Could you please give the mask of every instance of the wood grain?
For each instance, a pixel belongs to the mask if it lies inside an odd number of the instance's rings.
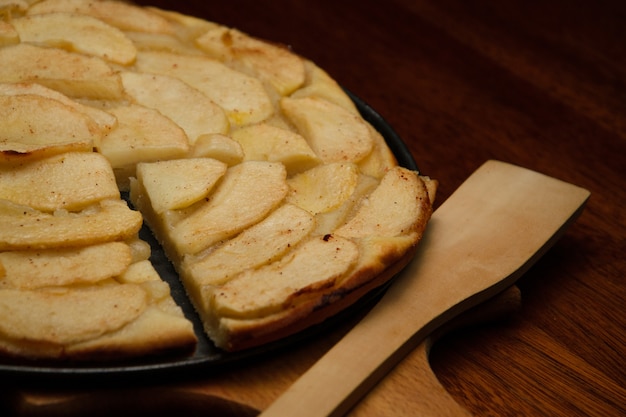
[[[524,306],[511,321],[455,332],[433,345],[430,362],[444,387],[467,411],[480,416],[626,416],[626,284],[626,182],[626,2],[615,0],[555,0],[548,2],[507,1],[417,0],[362,1],[332,0],[301,1],[295,0],[206,2],[199,0],[140,0],[141,4],[152,4],[225,23],[287,46],[316,62],[385,117],[409,146],[422,172],[440,180],[438,203],[444,202],[469,174],[489,158],[518,164],[591,190],[592,196],[584,213],[562,238],[519,282]],[[258,409],[265,407],[334,343],[346,329],[339,329],[323,338],[229,372],[185,383],[190,386],[217,386],[232,399],[246,386]],[[389,415],[411,415],[411,404],[419,402],[410,388],[419,377],[414,365],[422,359],[417,351],[408,357],[353,411],[356,416],[379,416],[392,405],[399,409]]]

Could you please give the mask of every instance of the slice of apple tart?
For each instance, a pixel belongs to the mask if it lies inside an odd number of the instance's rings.
[[[346,307],[368,291],[384,283],[408,262],[430,216],[431,204],[428,188],[431,182],[404,168],[392,167],[379,179],[360,173],[357,165],[350,163],[326,163],[288,178],[283,164],[265,161],[247,161],[229,168],[211,159],[188,159],[138,164],[137,179],[131,183],[131,199],[142,213],[176,267],[187,291],[203,322],[206,332],[220,348],[236,350],[260,344],[295,332],[322,320]]]

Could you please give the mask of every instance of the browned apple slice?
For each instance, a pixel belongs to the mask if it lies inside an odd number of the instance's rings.
[[[282,98],[280,105],[287,118],[294,124],[301,135],[305,137],[313,150],[325,162],[358,162],[367,156],[372,150],[373,142],[368,125],[358,116],[338,105],[323,99],[310,97],[302,98]]]
[[[319,294],[320,291],[333,287],[336,281],[356,263],[359,253],[357,246],[349,240],[335,237],[329,238],[318,237],[306,242],[280,260],[263,267],[246,271],[222,286],[216,288],[212,291],[212,302],[216,312],[222,316],[242,318],[261,317],[285,309],[296,299],[305,298],[310,294]]]
[[[77,213],[59,211],[52,214],[34,210],[29,207],[9,202],[5,200],[0,200],[0,222],[2,226],[0,230],[0,250],[12,250],[39,249],[78,246],[117,240],[125,240],[134,237],[142,225],[142,218],[139,212],[131,210],[123,200],[103,200],[97,205]]]
[[[131,40],[127,38],[121,30],[93,17],[74,13],[48,13],[26,16],[12,20],[12,24],[17,31],[22,42],[44,44],[90,55],[95,56],[114,63],[124,65],[129,65],[135,60],[136,49]]]
[[[320,163],[319,159],[303,137],[293,131],[262,123],[243,127],[232,132],[231,137],[240,144],[244,152],[245,160],[257,160],[283,163],[285,166],[289,175],[307,170]]]
[[[183,209],[206,197],[213,187],[224,174],[227,168],[226,164],[214,159],[204,158],[172,160],[149,163],[142,163],[137,166],[137,180],[141,182],[154,210],[159,214],[169,210]]]
[[[153,33],[173,33],[173,29],[167,20],[146,8],[139,7],[124,2],[104,0],[96,1],[74,0],[46,0],[48,1],[37,2],[30,7],[28,11],[28,15],[33,15],[59,12],[78,13],[92,16],[118,28],[127,31],[133,31]]]
[[[314,214],[323,213],[330,211],[337,208],[345,202],[354,192],[358,183],[359,177],[359,173],[356,165],[348,163],[333,163],[318,166],[295,176],[289,179],[290,192],[288,196],[289,201],[305,209]]]
[[[340,106],[349,111],[358,115],[358,111],[354,103],[337,82],[325,71],[309,60],[305,60],[306,81],[304,85],[290,96],[292,98],[315,97],[322,98]]]
[[[202,92],[177,79],[167,76],[143,73],[123,72],[121,75],[125,90],[138,104],[158,110],[162,114],[168,117],[182,128],[188,136],[189,142],[193,145],[199,136],[206,134],[227,133],[229,129],[229,123],[224,111]]]
[[[335,231],[336,235],[351,238],[358,238],[370,236],[392,237],[410,233],[415,227],[415,223],[421,219],[420,213],[423,213],[424,207],[430,205],[429,196],[425,191],[425,187],[422,181],[414,171],[399,167],[395,167],[384,176],[379,185],[361,204],[355,216]]]
[[[101,134],[94,121],[87,116],[56,100],[38,95],[25,94],[27,95],[0,95],[0,130],[3,134],[0,138],[0,160],[7,159],[20,154],[26,156],[44,156],[73,150],[80,151],[90,151],[94,143],[100,138]],[[59,124],[58,120],[65,120]]]
[[[129,178],[135,176],[136,164],[140,162],[148,162],[166,159],[174,159],[181,158],[187,155],[190,145],[186,134],[177,124],[156,110],[135,104],[116,107],[109,110],[118,120],[118,126],[96,143],[97,150],[108,159],[114,170],[118,186],[126,192],[129,188]]]
[[[118,74],[102,59],[71,52],[61,49],[33,45],[24,43],[0,48],[0,82],[36,82],[48,87],[59,91],[71,97],[81,97],[99,99],[121,99],[123,94],[122,82]]]
[[[270,84],[282,95],[288,95],[301,86],[305,79],[305,70],[303,60],[283,47],[258,40],[235,29],[221,27],[209,31],[196,39],[196,44],[208,54],[237,68],[241,67],[244,72],[250,71],[260,79]]]
[[[247,229],[234,238],[205,255],[185,258],[182,267],[183,275],[187,278],[188,286],[201,289],[205,285],[221,285],[237,274],[249,268],[255,268],[273,262],[311,233],[316,223],[312,215],[294,205],[287,204],[280,207],[259,223]]]
[[[58,249],[34,251],[18,251],[0,252],[0,263],[5,267],[5,275],[0,281],[0,288],[33,289],[52,286],[75,285],[94,283],[122,274],[128,267],[132,260],[130,247],[126,244],[121,242],[111,242],[104,244],[67,249]]]
[[[229,68],[222,63],[204,56],[188,55],[157,51],[151,52],[139,51],[135,66],[138,71],[166,75],[182,80],[205,94],[225,110],[231,123],[235,125],[243,125],[262,121],[270,117],[275,112],[272,103],[263,85],[260,80]]]
[[[229,168],[219,185],[209,197],[208,202],[200,207],[175,225],[171,231],[171,238],[179,254],[194,254],[222,240],[232,236],[260,221],[283,200],[287,192],[286,176],[285,167],[281,164],[264,162],[250,161]]]
[[[18,204],[26,205],[38,210],[51,212],[60,209],[72,211],[77,211],[105,199],[119,198],[120,194],[116,184],[112,169],[106,159],[100,154],[89,152],[71,152],[33,161],[29,163],[0,165],[0,199],[5,199]]]
[[[0,290],[0,315],[4,318],[0,322],[0,334],[12,339],[52,343],[60,345],[74,343],[94,338],[118,329],[136,319],[147,306],[147,293],[138,285],[123,285],[91,286],[81,289],[55,289],[32,291],[8,289]]]
[[[198,137],[190,152],[190,156],[195,157],[202,157],[216,159],[227,164],[228,166],[232,166],[241,162],[244,158],[244,153],[241,145],[230,137],[220,134],[205,134]]]
[[[89,117],[98,125],[102,133],[108,132],[117,125],[117,121],[115,117],[105,111],[89,106],[84,105],[75,100],[71,99],[65,95],[57,91],[36,83],[0,83],[0,95],[24,95],[31,94],[45,97],[56,100]]]

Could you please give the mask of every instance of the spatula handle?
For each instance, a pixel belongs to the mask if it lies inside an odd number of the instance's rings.
[[[488,161],[466,180],[456,192],[434,213],[417,255],[370,313],[324,356],[305,373],[261,415],[266,417],[277,416],[336,416],[344,414],[399,361],[433,331],[447,321],[510,286],[559,238],[566,228],[581,212],[590,192],[581,188],[527,169],[496,161]]]

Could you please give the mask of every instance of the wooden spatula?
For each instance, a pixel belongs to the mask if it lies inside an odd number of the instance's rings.
[[[415,258],[404,270],[378,304],[342,339],[261,414],[265,417],[278,416],[342,416],[399,361],[435,329],[462,312],[495,295],[515,282],[562,234],[567,227],[581,212],[590,193],[586,190],[530,170],[497,161],[488,161],[467,179],[455,193],[436,210]]]

